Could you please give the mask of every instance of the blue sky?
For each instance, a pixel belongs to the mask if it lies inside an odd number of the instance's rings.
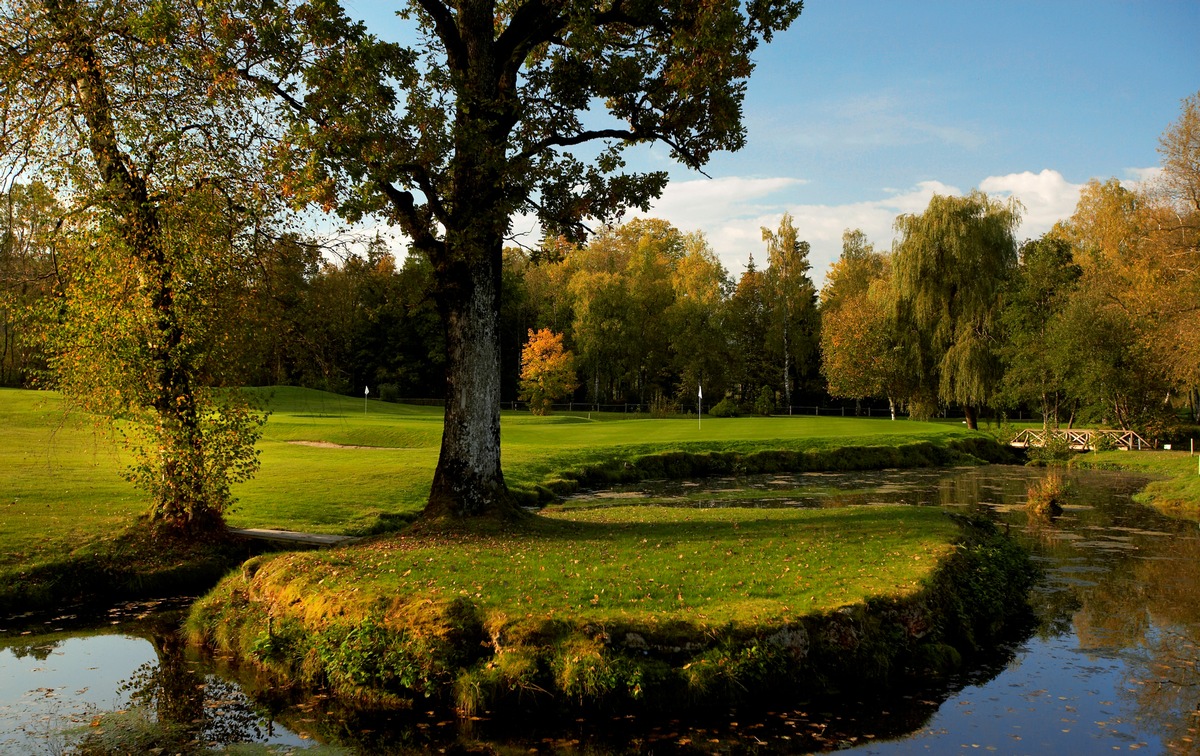
[[[933,192],[960,193],[979,187],[996,196],[1018,195],[1026,207],[1021,237],[1036,237],[1073,210],[1080,186],[1092,177],[1137,181],[1158,164],[1157,137],[1178,117],[1181,99],[1200,90],[1200,1],[1011,2],[856,0],[808,0],[798,22],[756,53],[757,69],[749,84],[745,108],[748,145],[738,153],[717,155],[706,168],[711,180],[672,164],[665,148],[643,149],[630,164],[637,168],[669,168],[673,180],[651,213],[687,231],[702,230],[733,276],[743,271],[749,253],[765,258],[760,226],[773,226],[787,210],[812,246],[813,273],[819,283],[840,252],[841,232],[859,226],[879,248],[890,248],[895,215],[923,210]],[[374,31],[389,20],[390,3],[349,2],[352,15],[362,15]]]

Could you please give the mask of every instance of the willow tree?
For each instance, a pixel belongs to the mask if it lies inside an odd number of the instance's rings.
[[[254,182],[262,173],[241,161],[252,154],[256,120],[232,101],[223,101],[186,55],[187,36],[171,4],[147,0],[84,3],[73,0],[12,0],[0,6],[0,149],[8,174],[33,173],[72,203],[56,243],[61,255],[48,338],[55,384],[73,404],[111,419],[135,450],[129,476],[151,496],[151,522],[169,532],[193,537],[220,528],[232,485],[258,466],[254,443],[262,419],[232,392],[223,391],[228,295],[237,287],[239,258],[245,254],[257,199]]]
[[[715,151],[738,149],[745,141],[741,108],[755,48],[799,15],[799,0],[734,0],[645,2],[641,0],[413,0],[398,4],[398,27],[388,32],[411,43],[382,42],[332,1],[245,3],[229,0],[201,5],[221,68],[277,102],[290,123],[282,148],[293,168],[286,190],[354,219],[373,212],[405,232],[415,252],[431,260],[448,351],[444,433],[426,516],[464,516],[514,511],[500,467],[500,358],[498,320],[503,243],[515,213],[537,214],[547,231],[579,237],[585,219],[611,220],[631,206],[645,207],[666,185],[666,173],[625,173],[623,151],[630,146],[663,143],[674,158],[690,168],[701,168]]]
[[[1004,286],[1018,263],[1015,230],[1019,220],[1019,205],[1015,199],[1003,203],[977,190],[964,197],[934,195],[924,213],[897,217],[895,227],[900,236],[893,258],[896,293],[896,318],[903,352],[916,387],[909,404],[917,415],[930,412],[935,403],[956,403],[963,408],[969,428],[977,428],[977,409],[992,400],[999,387],[1003,372],[999,354],[1000,318]]]

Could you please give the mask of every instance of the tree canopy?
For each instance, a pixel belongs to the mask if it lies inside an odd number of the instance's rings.
[[[1001,291],[1018,260],[1014,236],[1019,215],[1016,201],[1001,202],[976,191],[964,197],[935,195],[922,215],[901,215],[896,221],[896,229],[901,235],[894,257],[898,331],[907,337],[902,343],[919,391],[913,400],[920,407],[930,407],[938,401],[959,403],[966,411],[968,427],[975,428],[975,409],[991,399],[1003,375],[998,350],[999,318],[1002,302]]]

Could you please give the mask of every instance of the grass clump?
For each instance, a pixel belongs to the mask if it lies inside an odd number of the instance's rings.
[[[337,695],[396,703],[399,698],[430,696],[469,713],[532,700],[559,706],[652,706],[719,703],[744,698],[767,683],[796,685],[800,681],[832,687],[884,677],[920,659],[918,650],[932,643],[975,643],[1006,617],[1028,584],[1015,559],[994,569],[988,560],[968,561],[985,537],[965,536],[961,527],[936,508],[876,507],[813,510],[616,508],[562,511],[515,526],[494,523],[475,531],[458,529],[384,537],[350,549],[258,558],[196,605],[187,626],[190,637],[294,683],[331,689]],[[950,620],[939,621],[932,606],[957,591]],[[1012,592],[996,605],[975,599],[1006,591]],[[941,576],[952,562],[960,575]]]
[[[1035,514],[1046,516],[1056,516],[1061,514],[1069,492],[1069,485],[1060,468],[1050,468],[1045,475],[1030,484],[1027,494],[1026,508]]]

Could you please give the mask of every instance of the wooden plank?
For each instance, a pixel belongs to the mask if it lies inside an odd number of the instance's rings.
[[[243,529],[229,528],[230,532],[247,538],[320,547],[329,547],[346,544],[359,540],[359,538],[351,536],[331,534],[317,534],[275,529]]]

